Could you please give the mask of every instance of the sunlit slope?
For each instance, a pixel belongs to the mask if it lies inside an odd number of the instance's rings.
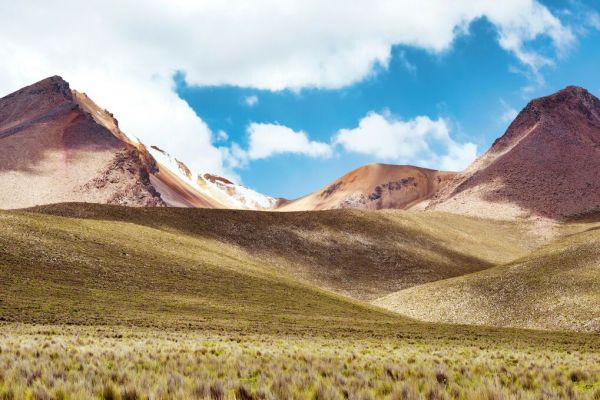
[[[416,213],[397,211],[334,210],[321,212],[301,212],[289,213],[191,209],[163,209],[157,208],[139,209],[81,204],[64,204],[40,207],[37,211],[50,214],[98,219],[126,221],[180,235],[219,243],[224,252],[239,251],[252,256],[252,263],[265,266],[325,288],[360,299],[371,300],[404,288],[477,271],[518,258],[529,252],[538,242],[525,223],[509,222],[502,223],[442,213]]]
[[[5,321],[61,324],[122,325],[178,327],[193,327],[201,329],[287,329],[292,325],[294,330],[371,328],[390,323],[401,324],[405,319],[367,305],[363,305],[307,285],[273,271],[266,263],[259,263],[245,251],[217,241],[125,222],[76,219],[38,214],[0,211],[0,317]]]
[[[600,230],[593,224],[581,225],[567,225],[562,228],[566,234],[564,238],[552,243],[513,263],[464,276],[431,283],[401,291],[378,300],[374,303],[401,313],[424,320],[511,327],[600,332]],[[567,233],[583,229],[580,233]]]

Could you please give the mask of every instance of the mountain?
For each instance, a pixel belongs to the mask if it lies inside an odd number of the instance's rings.
[[[0,99],[0,197],[0,208],[20,208],[43,204],[77,201],[135,206],[159,206],[266,209],[275,207],[278,201],[214,175],[193,176],[189,168],[156,147],[148,149],[145,145],[123,133],[113,115],[95,104],[86,94],[72,90],[67,82],[58,76],[53,76],[17,91]]]
[[[375,304],[420,320],[464,324],[472,324],[503,327],[600,332],[600,230],[600,222],[562,226],[563,234],[561,238],[525,256],[507,264],[466,275],[410,288],[387,296],[374,302]]]
[[[318,210],[348,208],[379,209],[407,209],[415,207],[423,207],[432,196],[450,180],[456,175],[451,172],[445,172],[411,166],[382,164],[369,164],[354,170],[333,182],[323,189],[302,198],[290,202],[278,208],[283,211]]]
[[[600,100],[584,89],[570,86],[554,94],[531,101],[520,113],[503,136],[496,140],[490,149],[437,194],[428,208],[472,215],[499,218],[511,218],[527,216],[538,216],[555,219],[564,219],[600,210],[600,180],[598,176],[600,169]]]
[[[99,109],[83,94],[70,90],[68,83],[58,77],[50,77],[0,99],[0,189],[0,208],[16,208],[55,202],[82,201],[141,206],[159,206],[166,205],[151,183],[149,177],[156,169],[153,160],[126,139],[109,113]]]

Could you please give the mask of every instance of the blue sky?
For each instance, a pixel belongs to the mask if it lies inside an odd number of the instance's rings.
[[[394,0],[252,0],[179,0],[170,3],[163,0],[61,0],[62,8],[47,2],[25,0],[3,4],[0,16],[0,95],[52,75],[62,75],[75,89],[86,92],[98,104],[114,113],[123,131],[147,144],[161,147],[199,173],[210,172],[223,175],[269,195],[293,198],[312,192],[349,171],[369,162],[382,162],[458,170],[466,166],[504,132],[513,116],[532,98],[551,93],[571,84],[582,86],[600,96],[600,0]]]
[[[577,41],[563,54],[554,54],[544,38],[529,44],[532,50],[548,53],[554,64],[540,69],[538,78],[512,54],[501,48],[497,41],[497,29],[485,19],[479,19],[470,24],[469,33],[457,37],[449,49],[438,55],[412,46],[394,46],[388,69],[378,68],[371,75],[357,83],[340,89],[311,89],[274,91],[228,86],[187,86],[184,73],[176,75],[177,92],[213,130],[226,132],[229,138],[220,142],[224,147],[234,142],[244,148],[248,147],[248,126],[253,122],[285,125],[295,131],[303,131],[314,141],[329,143],[337,131],[343,128],[354,128],[368,112],[389,113],[400,120],[409,120],[418,116],[427,116],[433,119],[443,118],[448,124],[452,138],[459,142],[471,142],[477,145],[477,154],[484,152],[499,135],[503,134],[516,110],[520,110],[532,98],[548,94],[569,85],[583,86],[600,97],[600,31],[590,26],[577,36]],[[313,191],[351,170],[370,162],[402,162],[403,158],[393,159],[379,157],[375,154],[358,154],[339,149],[329,157],[311,157],[303,154],[285,153],[252,161],[237,170],[244,184],[269,195],[294,198]],[[545,3],[551,9],[564,10],[568,3]],[[561,20],[569,22],[569,15],[564,15]],[[438,167],[435,162],[429,162],[429,167]]]

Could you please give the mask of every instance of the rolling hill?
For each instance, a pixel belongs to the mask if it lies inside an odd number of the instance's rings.
[[[255,257],[243,248],[238,248],[208,237],[202,237],[167,227],[150,226],[126,221],[70,218],[15,211],[0,211],[0,249],[0,315],[3,321],[25,323],[173,327],[211,330],[226,326],[230,330],[259,329],[289,329],[299,332],[321,326],[326,319],[332,327],[348,327],[366,324],[382,326],[391,322],[412,324],[408,320],[314,287],[279,272],[277,268]],[[94,205],[105,212],[116,210],[126,211],[133,209]],[[166,208],[154,208],[145,211],[171,210]]]
[[[347,313],[346,303],[364,309],[354,300],[369,301],[413,317],[435,321],[549,329],[597,330],[596,297],[592,289],[597,270],[596,231],[581,232],[588,222],[563,222],[570,218],[593,218],[599,212],[600,196],[596,184],[600,146],[600,101],[582,88],[571,87],[531,102],[490,149],[462,174],[407,166],[372,164],[356,169],[317,192],[291,202],[268,198],[216,175],[193,173],[186,165],[154,145],[149,148],[122,133],[114,116],[96,105],[87,95],[73,90],[61,77],[51,77],[0,99],[0,208],[30,208],[19,211],[2,211],[2,279],[5,286],[0,305],[8,317],[48,315],[48,321],[68,320],[65,309],[85,323],[85,317],[116,320],[126,308],[125,320],[142,322],[162,309],[191,302],[190,323],[204,321],[199,315],[216,315],[217,309],[244,322],[263,312],[278,320],[311,307],[290,305],[286,292]],[[289,311],[271,315],[267,307],[275,301]],[[248,212],[227,208],[274,209],[281,212]],[[72,299],[74,303],[63,307],[53,299]],[[177,281],[167,280],[168,270],[180,275]],[[145,303],[155,308],[146,315],[141,311]],[[124,306],[111,311],[108,300]],[[99,206],[92,202],[140,207]],[[78,301],[82,306],[81,316],[74,308]],[[278,294],[269,297],[270,284]],[[103,279],[92,280],[95,270]]]
[[[455,278],[434,282],[404,290],[376,300],[375,304],[421,320],[452,323],[554,330],[571,330],[600,332],[600,227],[600,223],[588,222],[562,226],[563,237],[511,263]]]
[[[336,210],[313,212],[257,212],[238,210],[179,209],[173,208],[132,208],[100,206],[89,204],[61,204],[37,207],[31,211],[65,217],[126,222],[220,243],[225,251],[243,252],[254,257],[254,262],[268,265],[276,270],[317,286],[359,299],[371,300],[401,289],[428,282],[477,271],[521,257],[544,241],[532,230],[533,226],[527,222],[496,222],[443,213],[413,213],[396,210],[369,211],[363,210]]]
[[[385,287],[391,271],[401,276],[401,266],[416,276],[424,274],[430,278],[453,271],[463,274],[465,265],[484,267],[527,254],[541,239],[532,233],[530,222],[498,222],[434,212],[418,213],[400,211],[340,210],[294,213],[156,207],[140,208],[74,203],[0,212],[0,397],[5,398],[91,398],[114,399],[172,398],[248,399],[281,398],[394,398],[539,398],[597,398],[599,335],[569,332],[547,332],[421,322],[317,287],[325,281],[339,288]],[[573,227],[563,233],[577,233],[581,227]],[[304,262],[304,277],[296,276]],[[356,294],[368,298],[371,290]]]

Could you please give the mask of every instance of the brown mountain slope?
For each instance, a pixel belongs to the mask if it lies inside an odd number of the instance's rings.
[[[164,205],[159,195],[150,184],[148,171],[153,167],[140,154],[135,147],[123,141],[103,125],[99,124],[86,106],[80,102],[81,96],[71,91],[67,82],[58,77],[51,77],[0,99],[0,189],[0,208],[14,208],[54,202],[74,200],[129,205]]]
[[[204,197],[180,179],[158,164],[142,144],[131,140],[119,129],[117,121],[109,112],[98,107],[87,95],[70,89],[69,84],[60,77],[54,76],[43,80],[4,97],[0,101],[0,208],[17,208],[68,201],[78,201],[136,206],[165,206],[219,207],[218,203]]]
[[[437,195],[428,208],[488,217],[509,218],[524,216],[541,216],[556,219],[560,219],[600,209],[600,179],[598,173],[600,169],[600,100],[582,88],[568,87],[552,95],[531,101],[521,112],[502,137],[497,140],[490,149]]]
[[[429,199],[455,175],[454,173],[437,171],[418,167],[400,165],[378,164],[369,164],[352,171],[332,183],[325,188],[309,195],[282,205],[278,210],[285,211],[319,210],[345,208],[384,209],[392,208],[399,209],[408,209]]]

